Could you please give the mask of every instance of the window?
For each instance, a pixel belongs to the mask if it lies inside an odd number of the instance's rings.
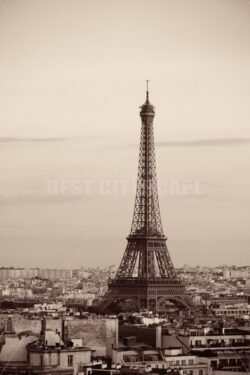
[[[212,370],[213,368],[214,370],[217,366],[217,361],[212,360],[211,363]]]
[[[195,340],[195,345],[196,347],[200,347],[202,343],[201,340]]]
[[[200,369],[199,371],[199,375],[203,375],[203,370]]]
[[[73,355],[68,355],[68,366],[73,366]]]

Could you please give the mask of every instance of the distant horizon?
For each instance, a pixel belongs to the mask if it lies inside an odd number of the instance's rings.
[[[45,267],[35,266],[37,267],[29,266],[24,267],[16,266],[0,266],[0,269],[28,269],[33,270],[40,269],[61,270],[75,270],[93,268],[97,268],[106,269],[111,267],[118,268],[119,264],[115,265],[111,264],[110,265],[102,266],[98,265],[80,266],[80,268],[65,268],[49,267]],[[185,268],[185,266],[187,266],[191,268],[196,268],[200,267],[205,268],[229,268],[233,267],[240,268],[245,268],[250,267],[250,265],[233,265],[235,264],[229,265],[217,265],[211,266],[199,264],[193,265],[188,264],[184,264],[183,266],[174,267],[177,269]]]
[[[164,141],[156,141],[155,144],[160,147],[165,145],[170,146],[183,146],[187,145],[194,146],[213,146],[241,144],[250,144],[250,137],[217,137],[219,138],[213,137],[209,138],[205,137],[203,138],[177,139],[172,139]],[[84,137],[82,136],[78,137],[74,136],[70,137],[35,137],[5,136],[0,136],[0,143],[17,142],[49,142],[49,141],[53,142],[73,140],[87,140],[88,136]],[[93,138],[110,139],[109,135],[96,137],[90,137]],[[114,136],[114,134],[112,138],[119,140],[119,136]],[[136,146],[140,143],[138,139],[138,143]]]

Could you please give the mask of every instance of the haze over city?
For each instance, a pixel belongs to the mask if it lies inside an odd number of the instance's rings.
[[[162,221],[172,259],[176,267],[185,264],[249,264],[250,177],[248,172],[250,152],[249,104],[250,62],[249,44],[250,26],[249,1],[132,1],[24,1],[11,0],[0,2],[1,51],[0,104],[1,117],[0,142],[0,214],[2,266],[32,266],[65,268],[92,265],[118,265],[124,251],[131,223],[134,203],[134,187],[136,182],[140,129],[139,106],[145,101],[145,80],[150,79],[150,100],[156,106],[155,129],[156,153]]]

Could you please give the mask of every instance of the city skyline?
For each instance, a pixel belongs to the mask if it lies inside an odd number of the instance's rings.
[[[0,0],[0,250],[0,375],[244,375],[250,373],[250,173],[250,104],[250,0]]]
[[[250,268],[250,265],[245,265],[225,264],[219,264],[216,266],[210,266],[199,264],[193,265],[185,264],[181,265],[183,266],[177,267],[176,266],[177,271],[179,269],[186,269],[184,268],[191,269],[197,268],[210,269],[217,269],[230,268],[234,269],[239,270],[243,268]],[[7,266],[1,266],[0,269],[7,269],[28,270],[42,270],[46,269],[51,270],[78,270],[82,269],[84,270],[91,269],[95,269],[102,268],[98,266],[98,265],[95,267],[91,266],[87,266],[85,267],[81,265],[80,264],[78,268],[62,269],[54,267],[46,267],[48,268],[38,266],[34,267],[32,266],[26,265],[26,267],[15,267],[14,265],[11,265]],[[103,268],[104,269],[112,268],[116,269],[114,264],[109,265]]]

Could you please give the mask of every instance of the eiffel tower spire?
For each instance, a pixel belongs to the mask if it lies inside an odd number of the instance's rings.
[[[141,130],[137,184],[135,203],[131,229],[129,236],[127,238],[127,246],[115,277],[109,284],[109,289],[104,299],[107,304],[118,299],[132,298],[140,308],[147,308],[151,307],[155,310],[157,310],[161,302],[166,299],[174,299],[186,305],[184,296],[185,294],[184,286],[178,278],[169,254],[166,243],[167,239],[163,232],[159,204],[157,185],[153,121],[155,114],[154,106],[150,103],[149,98],[148,82],[147,80],[146,101],[140,108],[141,126]]]
[[[155,114],[154,107],[149,101],[148,80],[147,82],[146,101],[141,107],[140,115],[142,123],[141,128],[141,134],[139,158],[137,186],[135,205],[131,231],[131,235],[136,234],[145,236],[154,235],[154,236],[163,235],[158,198],[156,170],[154,140],[153,125],[153,121]]]

